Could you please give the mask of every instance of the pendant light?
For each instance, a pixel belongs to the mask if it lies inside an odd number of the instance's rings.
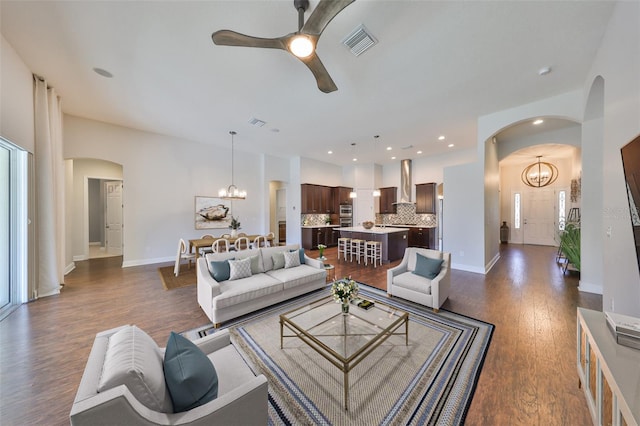
[[[219,190],[219,198],[230,200],[240,200],[246,198],[246,191],[242,190],[242,191],[237,188],[234,183],[234,137],[237,133],[234,131],[230,131],[231,139],[231,184],[226,189],[224,188]]]
[[[554,165],[548,162],[541,162],[541,156],[537,156],[537,162],[529,165],[522,171],[521,178],[524,183],[530,187],[539,188],[547,186],[555,182],[558,176],[558,168]]]

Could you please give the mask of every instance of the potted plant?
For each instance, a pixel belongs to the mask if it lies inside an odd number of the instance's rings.
[[[347,315],[349,311],[349,302],[353,299],[358,295],[358,285],[356,281],[349,278],[344,278],[333,282],[331,289],[331,293],[334,300],[342,305],[342,311],[343,315]]]
[[[237,230],[241,228],[241,224],[237,217],[232,216],[231,221],[229,227],[232,230],[231,235],[233,238],[237,237]]]
[[[579,272],[581,267],[580,258],[580,228],[575,226],[574,224],[568,224],[560,236],[560,244],[561,250],[568,262],[574,266]]]
[[[319,255],[319,259],[321,260],[325,260],[326,259],[324,256],[324,250],[325,250],[327,246],[323,244],[318,244]]]

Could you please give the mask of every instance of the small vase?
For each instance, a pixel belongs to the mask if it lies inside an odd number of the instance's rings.
[[[231,232],[231,236],[232,238],[236,238],[238,233],[237,229],[232,229]]]
[[[345,316],[349,314],[349,302],[348,300],[344,300],[342,303],[342,312]]]

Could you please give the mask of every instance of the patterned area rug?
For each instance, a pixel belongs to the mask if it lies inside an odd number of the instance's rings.
[[[234,345],[239,349],[254,372],[264,374],[269,382],[269,406],[270,424],[301,424],[368,425],[377,424],[456,425],[464,422],[490,341],[494,326],[490,324],[442,310],[436,315],[428,308],[399,299],[386,297],[386,293],[365,285],[360,285],[360,296],[409,312],[409,345],[405,347],[404,336],[392,336],[349,372],[349,411],[345,411],[343,403],[343,372],[297,338],[285,339],[284,349],[280,349],[279,314],[329,294],[328,289],[281,304],[225,325],[230,328]],[[210,326],[184,333],[191,338],[216,332]]]

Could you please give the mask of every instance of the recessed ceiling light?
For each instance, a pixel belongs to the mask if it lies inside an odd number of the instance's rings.
[[[385,149],[388,151],[392,150],[392,148],[393,147],[389,146]]]
[[[392,156],[391,159],[394,160],[397,158],[394,156]]]
[[[356,162],[357,160],[357,158],[353,158],[352,162],[353,161]]]
[[[538,72],[538,74],[541,76],[549,74],[551,71],[551,67],[547,67],[549,66],[541,68]]]
[[[442,135],[438,137],[438,140],[443,140],[446,138],[444,137],[446,136]]]
[[[416,152],[418,153],[416,154],[422,154],[422,151],[420,150]]]
[[[534,123],[532,124],[537,125],[541,124],[545,121],[541,119],[538,119],[532,122]]]
[[[452,143],[447,146],[450,148],[454,147],[454,144]]]
[[[106,78],[112,78],[113,76],[113,74],[106,70],[101,68],[95,67],[94,66],[93,71],[102,76]]]
[[[328,153],[329,154],[333,154],[333,151],[329,150]]]

